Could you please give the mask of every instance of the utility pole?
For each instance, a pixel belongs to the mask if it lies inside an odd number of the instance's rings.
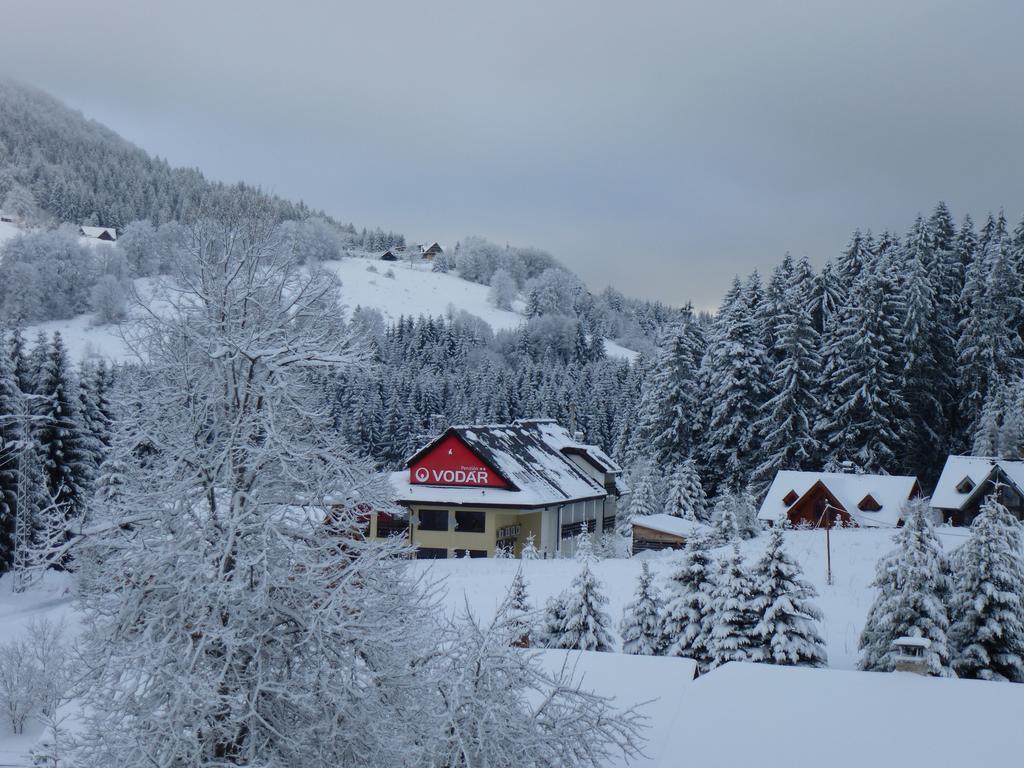
[[[830,504],[826,503],[825,513],[826,515],[825,525],[826,553],[826,582],[830,587],[833,583],[831,564],[830,539],[830,530],[832,526],[833,517]]]

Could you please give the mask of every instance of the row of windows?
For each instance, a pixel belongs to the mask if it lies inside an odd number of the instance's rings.
[[[572,523],[566,523],[561,526],[561,539],[573,538],[582,532],[585,524],[588,530],[591,534],[595,529],[595,521],[591,520]],[[616,523],[616,516],[613,515],[602,518],[603,531],[611,531],[615,529]]]
[[[485,533],[486,516],[485,512],[463,511],[455,511],[454,515],[455,519],[455,532],[468,533]],[[449,510],[420,510],[418,529],[422,531],[449,531]]]

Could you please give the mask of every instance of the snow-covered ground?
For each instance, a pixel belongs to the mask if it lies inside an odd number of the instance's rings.
[[[855,720],[872,724],[870,733],[895,743],[903,732],[898,723],[922,729],[928,727],[925,716],[907,712],[907,708],[933,700],[949,703],[959,731],[964,717],[1003,716],[1024,706],[1024,686],[966,681],[925,681],[914,676],[835,671],[855,668],[857,640],[874,593],[869,586],[877,559],[891,548],[892,530],[836,530],[831,533],[833,584],[826,584],[824,532],[788,531],[786,548],[803,566],[806,578],[818,588],[831,672],[777,669],[731,672],[728,666],[690,683],[692,668],[684,660],[632,658],[619,654],[583,654],[567,662],[576,665],[583,686],[626,706],[650,701],[644,711],[650,718],[648,760],[640,765],[776,765],[771,756],[785,755],[782,730],[794,738],[812,732],[824,739],[841,736],[845,743],[855,741]],[[530,602],[536,607],[569,585],[580,565],[574,560],[536,560],[463,559],[413,562],[411,566],[436,584],[439,607],[453,615],[469,610],[484,622],[493,616],[518,568],[523,567]],[[45,618],[66,624],[69,634],[77,633],[78,623],[71,601],[71,576],[51,573],[41,585],[23,594],[12,593],[10,575],[0,578],[0,643],[23,633],[33,619]],[[605,559],[591,566],[604,585],[615,635],[622,612],[634,591],[642,560],[647,560],[661,587],[681,555],[664,551],[630,559]],[[0,723],[0,765],[24,765],[22,756],[40,735],[39,726],[23,736],[11,736],[8,724]],[[757,725],[757,735],[715,747],[715,740],[728,739],[739,716]],[[871,765],[953,765],[943,760],[918,763],[881,760],[884,744],[874,743]],[[961,544],[967,531],[940,528],[940,537],[948,550]],[[763,536],[741,545],[748,563],[759,555],[768,538]],[[957,704],[961,695],[986,711],[969,713]],[[1007,704],[1006,710],[988,712],[992,695]],[[908,731],[905,741],[917,744],[930,736]],[[545,657],[545,664],[561,664],[566,659]],[[1005,739],[1017,739],[1017,732],[1007,727]],[[837,691],[835,700],[821,700],[832,689]],[[812,746],[802,743],[799,752],[811,754]],[[962,738],[950,754],[963,749]],[[735,704],[743,710],[723,713]],[[937,716],[931,727],[943,726]],[[854,765],[830,760],[829,765]],[[847,688],[852,699],[841,699]],[[927,711],[941,713],[936,705]]]
[[[870,586],[878,558],[892,548],[892,530],[848,529],[831,532],[832,585],[826,583],[825,535],[823,531],[788,531],[786,535],[787,549],[805,570],[805,577],[819,592],[818,604],[824,614],[822,630],[827,646],[830,667],[850,670],[856,667],[859,635],[874,596]],[[529,596],[535,608],[543,608],[545,601],[567,587],[579,570],[579,564],[572,560],[540,560],[532,561],[464,559],[419,561],[412,566],[423,571],[431,578],[443,582],[442,606],[454,615],[468,607],[480,620],[487,621],[493,616],[518,568],[523,567]],[[632,599],[643,558],[647,560],[659,586],[664,586],[682,554],[666,551],[629,559],[606,559],[593,564],[592,570],[604,584],[615,636],[625,606]],[[743,543],[740,547],[749,565],[759,556],[767,542],[767,535]],[[958,546],[967,531],[940,528],[940,537],[948,550]],[[728,550],[722,548],[715,555],[724,555]]]
[[[520,311],[506,311],[495,308],[488,300],[489,287],[464,280],[453,274],[432,272],[427,263],[383,262],[376,259],[355,257],[337,261],[324,262],[323,266],[338,275],[342,284],[342,302],[349,312],[359,306],[377,309],[387,321],[395,321],[403,316],[443,316],[454,310],[463,310],[484,320],[496,331],[515,328],[525,321]],[[40,329],[49,334],[60,330],[71,359],[76,362],[93,357],[101,357],[114,361],[125,360],[130,354],[116,326],[95,324],[94,315],[87,313],[65,320],[50,321],[29,326],[24,329],[25,337],[31,341]],[[619,359],[634,360],[638,353],[606,339],[605,348],[608,355]],[[148,280],[137,280],[136,288],[145,292]],[[12,225],[0,223],[0,227],[10,228],[9,238],[19,231]],[[517,301],[513,308],[522,310],[522,303]],[[4,238],[5,230],[0,229],[0,242]],[[395,277],[385,276],[390,269]],[[92,244],[108,245],[92,240]]]

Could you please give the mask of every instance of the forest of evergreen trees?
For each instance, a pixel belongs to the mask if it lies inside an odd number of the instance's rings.
[[[642,362],[642,397],[621,423],[636,430],[618,437],[617,456],[630,466],[650,459],[670,469],[693,457],[708,495],[750,486],[761,493],[779,469],[821,469],[918,475],[928,487],[950,452],[1019,457],[1024,440],[1021,424],[1024,308],[1024,223],[1011,234],[1003,213],[988,217],[979,232],[968,215],[957,227],[948,208],[941,202],[927,219],[919,217],[902,239],[890,233],[855,232],[842,255],[816,272],[806,259],[784,258],[764,283],[758,274],[735,279],[712,322],[705,326],[683,315],[666,330],[656,358]]]

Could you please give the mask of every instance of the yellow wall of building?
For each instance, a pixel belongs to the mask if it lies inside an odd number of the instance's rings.
[[[451,558],[466,550],[485,550],[488,557],[493,557],[495,553],[498,529],[513,525],[520,525],[520,530],[515,542],[514,555],[518,557],[529,533],[533,531],[536,548],[541,548],[541,511],[525,513],[510,509],[477,508],[467,507],[448,507],[448,531],[422,531],[415,525],[411,531],[413,547],[446,548]],[[485,529],[483,533],[455,532],[455,511],[476,512],[483,512],[485,516]],[[410,511],[417,513],[422,509],[435,510],[441,508],[432,506],[413,506]]]

